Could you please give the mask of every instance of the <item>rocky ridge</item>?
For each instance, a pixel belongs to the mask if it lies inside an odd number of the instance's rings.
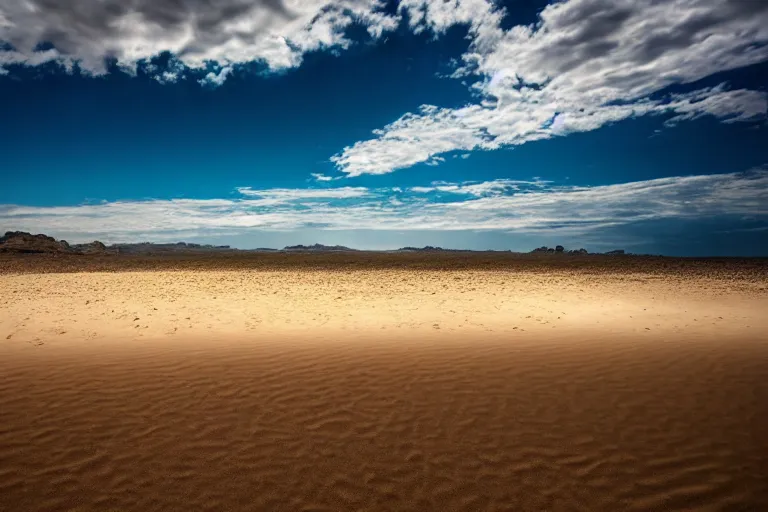
[[[7,231],[4,236],[0,237],[0,252],[27,253],[70,254],[103,254],[107,252],[107,248],[103,243],[96,241],[85,244],[74,244],[70,245],[66,240],[56,240],[55,238],[42,234],[38,234],[34,235],[28,232],[16,231]]]

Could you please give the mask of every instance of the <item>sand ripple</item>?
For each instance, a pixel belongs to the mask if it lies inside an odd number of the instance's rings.
[[[163,271],[49,274],[30,272],[2,274],[2,261],[20,265],[28,260],[0,260],[0,512],[77,511],[369,510],[374,511],[680,511],[768,511],[768,293],[761,263],[658,261],[646,268],[639,263],[622,273],[516,271],[506,268],[424,271],[402,268],[320,271],[294,267],[275,271],[194,269]]]
[[[366,343],[256,343],[249,341],[167,345],[147,343],[110,350],[9,353],[0,364],[0,509],[9,511],[60,510],[640,510],[760,510],[768,508],[768,440],[764,429],[768,422],[768,353],[763,343],[739,341],[722,350],[703,343],[652,344],[627,340],[585,340],[581,343],[513,343],[501,338],[453,340],[439,335],[430,341],[373,339]]]

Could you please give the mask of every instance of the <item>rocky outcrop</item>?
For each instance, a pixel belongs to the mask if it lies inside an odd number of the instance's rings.
[[[441,247],[431,246],[417,247],[409,246],[398,249],[398,251],[405,252],[437,252],[448,251]]]
[[[582,248],[577,250],[567,250],[561,245],[557,245],[554,249],[546,246],[539,247],[531,251],[531,253],[553,253],[573,255],[582,255],[589,254],[587,250]]]
[[[102,254],[107,252],[107,248],[102,242],[96,241],[86,244],[80,244],[71,246],[74,251],[79,253],[86,254]]]
[[[57,241],[52,237],[41,234],[33,235],[30,233],[18,231],[6,232],[4,236],[0,238],[0,252],[33,253],[70,253],[74,252],[66,241]]]
[[[107,252],[107,248],[103,243],[96,241],[86,244],[82,244],[70,245],[67,241],[63,240],[58,241],[54,238],[43,234],[38,234],[34,235],[28,232],[16,231],[8,232],[2,237],[0,237],[0,252],[23,253],[68,254],[102,254]]]

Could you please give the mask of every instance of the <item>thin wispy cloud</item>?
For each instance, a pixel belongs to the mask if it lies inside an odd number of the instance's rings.
[[[231,199],[195,199],[124,201],[68,206],[41,207],[0,205],[0,224],[23,230],[70,237],[73,241],[100,239],[107,241],[164,241],[181,238],[190,233],[204,233],[209,236],[241,234],[262,231],[288,231],[307,228],[322,230],[364,230],[431,231],[483,230],[555,235],[596,234],[601,230],[618,226],[666,219],[682,221],[729,217],[748,217],[754,220],[768,221],[768,169],[757,169],[749,172],[667,178],[595,187],[562,186],[538,182],[491,182],[432,185],[419,190],[386,188],[372,189],[343,188],[328,189],[323,196],[320,191],[305,189],[276,189],[256,190],[246,187],[238,189],[243,197]],[[423,195],[435,191],[439,187],[449,187],[450,198]]]
[[[421,186],[411,187],[409,190],[416,193],[428,193],[437,192],[481,197],[486,196],[494,196],[521,190],[540,188],[545,187],[548,182],[539,180],[530,181],[520,180],[499,179],[489,181],[476,183],[470,182],[460,183],[434,182],[429,186]]]
[[[332,199],[357,198],[366,196],[370,193],[368,189],[364,187],[348,187],[313,189],[299,189],[277,188],[260,190],[249,187],[240,187],[236,189],[238,193],[250,197],[257,197],[269,200],[286,201],[290,201],[300,199]]]
[[[339,178],[335,178],[328,176],[327,176],[321,173],[310,173],[310,175],[315,181],[322,182],[328,182]]]

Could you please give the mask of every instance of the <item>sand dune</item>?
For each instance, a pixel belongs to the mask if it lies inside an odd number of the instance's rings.
[[[6,273],[0,281],[0,511],[109,510],[768,510],[768,293],[761,275],[711,273],[711,277],[635,272],[624,273],[406,270],[156,270],[149,272]]]

